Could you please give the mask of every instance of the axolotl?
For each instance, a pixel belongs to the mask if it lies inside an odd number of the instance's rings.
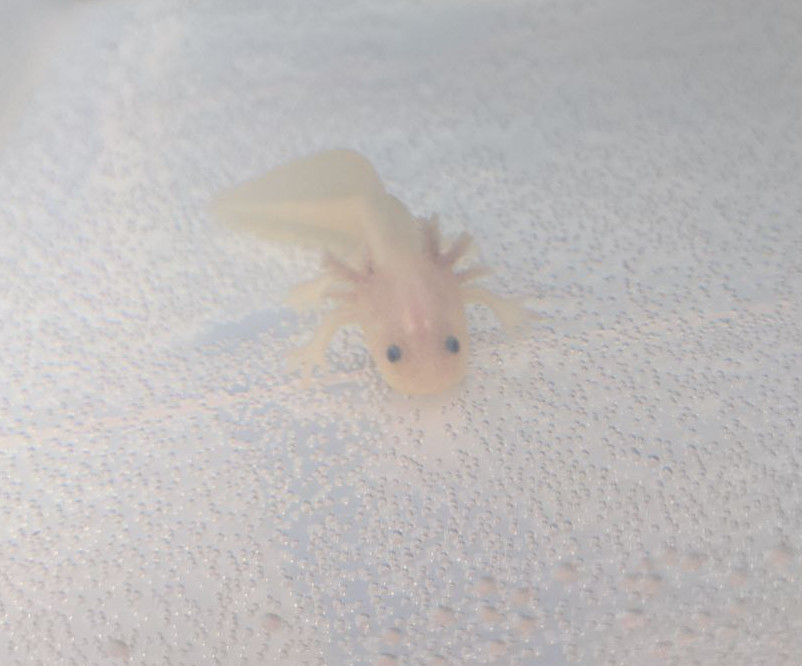
[[[212,203],[212,214],[231,226],[269,240],[282,240],[316,246],[324,251],[322,275],[293,289],[287,303],[296,308],[315,306],[329,299],[337,304],[324,317],[309,345],[295,350],[291,362],[309,378],[315,366],[325,367],[326,350],[333,335],[342,325],[359,324],[369,352],[389,386],[405,394],[428,394],[442,392],[458,384],[466,373],[469,342],[465,306],[475,302],[489,306],[506,328],[512,328],[533,314],[524,308],[521,299],[502,298],[472,282],[490,271],[482,266],[456,270],[456,266],[467,254],[473,241],[467,233],[461,233],[444,248],[436,218],[415,218],[403,203],[387,192],[374,167],[364,156],[349,149],[328,150],[287,163],[261,177],[219,194]]]

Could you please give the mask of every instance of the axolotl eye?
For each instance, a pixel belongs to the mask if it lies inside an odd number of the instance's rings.
[[[445,347],[450,353],[455,354],[459,352],[460,348],[459,340],[453,336],[448,336],[445,341]]]
[[[388,360],[392,363],[399,361],[402,355],[400,347],[396,344],[392,344],[387,348],[386,355]]]

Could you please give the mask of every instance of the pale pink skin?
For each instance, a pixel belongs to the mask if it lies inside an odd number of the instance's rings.
[[[469,344],[465,305],[474,301],[489,306],[508,329],[522,322],[530,315],[519,299],[504,299],[469,283],[489,271],[480,267],[455,272],[455,266],[471,247],[471,238],[463,233],[444,251],[436,220],[414,218],[402,203],[387,193],[368,160],[353,151],[341,150],[320,153],[286,165],[258,180],[224,194],[214,205],[215,213],[231,224],[269,238],[295,240],[325,248],[324,273],[317,279],[294,288],[288,300],[295,307],[313,306],[328,298],[337,304],[324,318],[310,343],[293,354],[292,361],[308,379],[315,366],[325,366],[325,353],[332,336],[341,326],[358,323],[364,334],[366,345],[382,376],[393,389],[406,394],[428,394],[446,391],[460,383],[466,374]]]
[[[367,346],[378,368],[390,386],[403,393],[416,394],[441,392],[459,383],[466,372],[469,344],[461,278],[451,269],[458,256],[439,252],[435,242],[436,226],[427,223],[425,230],[428,242],[421,251],[398,258],[382,266],[370,262],[360,271],[352,271],[333,261],[328,262],[333,272],[351,288],[341,296],[341,308],[352,314],[363,330]],[[387,357],[390,346],[400,351],[400,357],[393,362]],[[458,349],[448,349],[448,339],[457,340]]]

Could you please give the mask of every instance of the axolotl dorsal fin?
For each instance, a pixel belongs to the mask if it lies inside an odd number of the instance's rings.
[[[337,149],[326,151],[290,162],[262,176],[219,194],[211,204],[212,213],[229,226],[270,241],[287,241],[320,248],[342,257],[352,256],[359,247],[385,245],[385,238],[379,243],[373,243],[371,237],[388,217],[411,216],[403,204],[387,193],[375,169],[365,157],[352,150]]]

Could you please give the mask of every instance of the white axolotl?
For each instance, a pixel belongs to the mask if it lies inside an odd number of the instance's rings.
[[[444,391],[458,384],[465,375],[469,345],[465,306],[473,301],[490,307],[505,327],[511,328],[536,315],[523,308],[522,299],[505,299],[470,283],[490,271],[482,266],[455,272],[455,266],[467,253],[473,240],[464,232],[443,249],[436,218],[415,218],[399,200],[387,192],[374,168],[366,158],[352,150],[329,150],[282,165],[264,176],[217,195],[211,207],[214,215],[233,227],[270,240],[283,240],[315,246],[325,251],[322,276],[295,288],[286,301],[295,308],[308,307],[329,299],[337,304],[324,318],[310,344],[297,350],[292,359],[308,379],[315,366],[325,366],[325,353],[332,336],[343,325],[360,324],[368,348],[380,372],[391,387],[405,394],[429,394]]]

